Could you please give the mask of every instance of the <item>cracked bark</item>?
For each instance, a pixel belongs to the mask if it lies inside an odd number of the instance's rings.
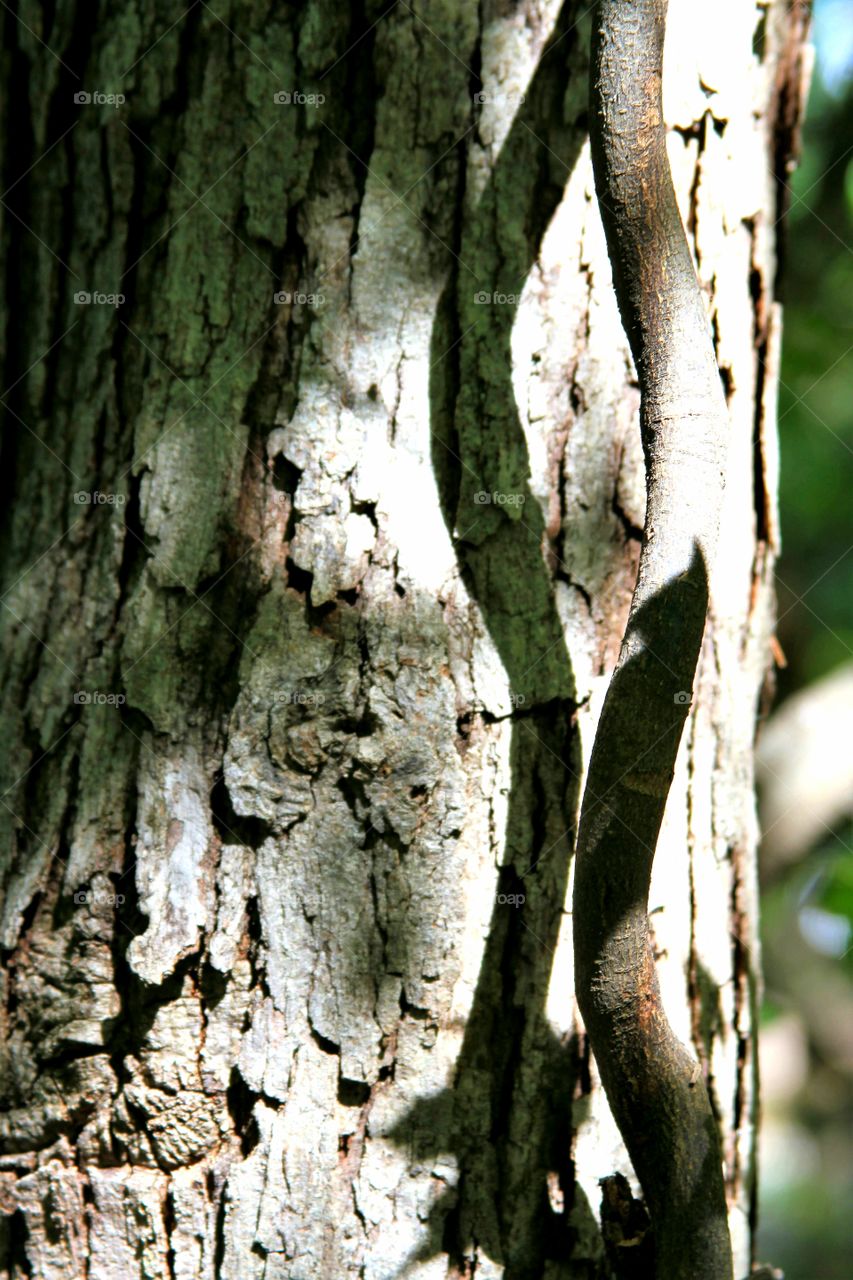
[[[573,1010],[567,875],[583,763],[629,605],[644,509],[637,391],[615,307],[585,141],[588,28],[580,5],[524,4],[519,10],[310,5],[279,15],[258,4],[193,5],[182,18],[154,1],[92,15],[69,5],[4,15],[4,201],[2,604],[5,759],[0,793],[4,1044],[0,1055],[0,1276],[72,1280],[447,1276],[604,1280],[621,1250],[613,1234],[642,1215],[599,1211],[599,1178],[630,1171]],[[686,744],[679,759],[652,891],[664,999],[685,1041],[696,1043],[720,1115],[736,1256],[747,1270],[754,1189],[754,1010],[757,986],[751,750],[755,701],[767,665],[773,540],[773,361],[755,362],[775,305],[774,181],[766,165],[782,146],[772,113],[787,28],[782,4],[769,7],[763,48],[753,54],[753,17],[732,4],[722,60],[711,17],[677,3],[667,107],[678,198],[693,198],[695,250],[717,321],[718,359],[731,370],[735,446],[724,531],[732,573],[715,588]],[[76,91],[126,94],[122,107],[72,103]],[[78,291],[125,294],[119,307],[74,304]],[[325,104],[274,103],[276,91],[325,94]]]

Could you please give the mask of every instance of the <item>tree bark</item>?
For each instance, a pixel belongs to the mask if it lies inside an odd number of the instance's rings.
[[[158,1],[89,13],[61,1],[54,8],[5,10],[2,234],[4,251],[2,519],[4,752],[0,797],[4,1041],[0,1063],[0,1276],[5,1280],[292,1280],[463,1277],[550,1280],[628,1275],[643,1229],[634,1176],[605,1101],[573,997],[570,871],[583,771],[630,604],[645,509],[637,382],[618,315],[592,181],[586,121],[589,21],[584,4],[386,6],[193,4],[181,15]],[[670,2],[663,96],[677,193],[709,309],[732,425],[724,517],[699,672],[655,861],[651,900],[662,999],[674,1031],[700,1061],[722,1138],[737,1279],[749,1271],[755,1215],[756,1007],[759,991],[752,744],[770,653],[775,516],[776,225],[801,97],[802,9]]]

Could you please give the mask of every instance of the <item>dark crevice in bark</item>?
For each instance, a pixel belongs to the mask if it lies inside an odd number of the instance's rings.
[[[403,1017],[410,1017],[416,1021],[427,1022],[431,1019],[432,1015],[429,1009],[412,1004],[407,998],[405,992],[405,987],[401,987],[399,1000],[401,1015]]]
[[[349,774],[339,779],[336,785],[356,819],[360,823],[367,823],[371,804],[365,788],[364,781],[356,776],[352,768]]]
[[[619,501],[618,489],[614,488],[611,503],[611,509],[622,527],[626,541],[643,542],[643,529],[633,522]],[[592,604],[588,598],[587,603]]]
[[[80,796],[80,751],[74,751],[70,757],[64,783],[64,809],[58,821],[56,847],[52,861],[51,872],[60,880],[63,870],[67,867],[71,856],[70,837],[75,827],[78,800]],[[62,916],[61,901],[58,897],[54,907],[53,918],[56,925]]]
[[[476,95],[483,90],[482,71],[482,44],[485,21],[483,0],[478,0],[477,9],[477,15],[476,38],[472,47],[469,63],[471,73],[468,85],[472,107],[476,102]]]
[[[124,1016],[130,1007],[132,994],[138,981],[127,963],[126,954],[129,941],[147,926],[147,917],[140,911],[135,877],[136,857],[138,798],[135,781],[129,784],[124,829],[124,857],[122,869],[117,884],[123,900],[116,903],[116,925],[112,938],[113,980],[121,1001],[121,1011],[117,1022],[119,1026],[124,1022]],[[136,772],[134,768],[130,776],[135,780]],[[135,718],[131,711],[129,718]]]
[[[75,21],[69,24],[70,34],[67,45],[62,48],[55,86],[47,107],[44,138],[41,143],[41,154],[45,155],[68,129],[69,114],[78,114],[73,100],[75,91],[80,89],[93,44],[95,25],[84,21]],[[72,200],[64,200],[59,211],[59,243],[52,246],[56,253],[56,296],[60,301],[54,321],[54,338],[64,331],[59,326],[67,322],[67,310],[63,303],[68,301],[66,289],[68,281],[67,264],[71,249],[74,207]],[[16,124],[12,136],[18,134],[12,145],[13,156],[17,147],[31,149],[34,143],[28,111],[29,93],[24,89],[25,96],[12,98],[16,103]],[[71,188],[74,177],[74,157],[70,133],[66,139],[63,150],[67,167],[67,188]],[[23,177],[23,168],[14,178],[22,177],[20,185],[22,192],[35,194],[38,179],[29,175]],[[26,202],[21,214],[29,225],[33,226],[33,213],[30,205]],[[19,321],[28,313],[25,308],[18,317]],[[18,40],[12,39],[9,43],[14,49]],[[37,157],[31,153],[28,164]],[[52,380],[48,379],[47,387],[53,386]]]
[[[468,158],[468,141],[463,137],[457,143],[452,154],[456,170],[450,239],[451,255],[447,281],[437,305],[432,338],[429,383],[431,446],[432,462],[442,508],[445,513],[457,511],[461,484],[461,467],[459,439],[455,411],[461,385],[461,346],[462,328],[459,310],[460,260],[464,230]],[[480,74],[483,10],[479,7],[477,35],[471,58],[472,77],[469,85],[472,103],[481,86]]]
[[[673,124],[672,128],[672,132],[676,133],[682,140],[686,146],[690,141],[698,140],[702,133],[704,121],[704,116],[699,120],[694,120],[688,125]]]
[[[298,360],[306,329],[296,323],[295,316],[301,309],[281,299],[300,291],[308,250],[298,231],[298,209],[292,206],[287,213],[284,244],[272,253],[271,280],[281,281],[281,288],[274,292],[268,321],[271,325],[263,341],[262,353],[257,375],[248,393],[242,419],[250,425],[246,462],[249,466],[252,452],[264,461],[266,454],[265,440],[276,420],[280,410],[288,418],[294,408],[292,388],[298,384]]]
[[[730,404],[734,391],[734,384],[732,372],[729,366],[721,364],[719,368],[720,377],[727,405]]]
[[[177,35],[178,52],[175,64],[174,81],[170,91],[160,102],[156,119],[171,125],[174,150],[170,153],[169,166],[173,171],[177,168],[178,150],[183,141],[184,121],[191,102],[200,92],[201,84],[209,58],[209,32],[203,32],[206,5],[194,2],[187,9]],[[210,21],[210,28],[223,40],[227,39],[226,31],[220,31],[220,24]]]
[[[144,545],[144,527],[142,523],[140,504],[141,475],[130,474],[128,478],[128,492],[124,510],[124,536],[121,559],[118,569],[117,578],[118,588],[115,619],[117,623],[121,612],[138,587],[148,555]]]
[[[498,724],[508,720],[515,721],[534,721],[544,715],[548,716],[559,710],[564,712],[567,708],[570,714],[576,709],[576,705],[573,701],[566,699],[553,699],[531,706],[526,705],[526,701],[518,703],[508,715],[499,716],[485,709],[480,712],[479,717],[484,725]]]
[[[567,456],[570,434],[576,426],[580,415],[585,411],[586,407],[583,390],[576,379],[578,370],[576,366],[572,373],[569,385],[569,402],[571,413],[565,422],[559,426],[555,435],[555,458],[553,466],[553,482],[556,488],[558,501],[558,528],[555,536],[551,537],[555,573],[567,572],[566,537],[570,515],[567,490]],[[586,323],[589,324],[589,311],[586,307]]]
[[[430,376],[431,432],[433,466],[443,511],[455,511],[458,505],[461,483],[461,469],[458,432],[455,422],[455,408],[461,383],[460,356],[459,348],[461,333],[457,304],[458,278],[459,269],[454,258],[449,279],[439,300],[434,323],[434,341],[431,349],[435,354],[431,361]],[[466,166],[464,144],[460,143],[457,149],[460,153],[458,161],[460,178],[457,183],[456,212],[461,218],[461,205],[464,200],[464,174]]]
[[[550,1196],[543,1196],[543,1229],[544,1255],[558,1263],[570,1263],[574,1256],[578,1233],[571,1223],[571,1214],[575,1199],[575,1168],[571,1155],[571,1134],[572,1130],[571,1105],[566,1099],[566,1074],[565,1069],[553,1081],[552,1087],[559,1090],[561,1096],[565,1101],[564,1114],[560,1115],[555,1107],[555,1123],[550,1136],[549,1174],[556,1174],[557,1205],[551,1203]],[[563,1064],[564,1069],[571,1062],[567,1054]]]
[[[325,1053],[331,1056],[340,1056],[340,1045],[329,1039],[312,1026],[310,1029],[311,1036],[315,1044]]]
[[[370,104],[369,108],[348,110],[345,117],[344,139],[349,149],[347,157],[351,167],[356,196],[351,212],[353,220],[350,241],[349,300],[351,303],[352,262],[358,250],[360,230],[360,221],[369,168],[375,145],[375,128],[380,99],[379,94],[380,87],[374,64],[376,20],[368,16],[365,0],[353,0],[351,11],[351,22],[347,37],[347,53],[342,62],[343,101],[349,104]]]
[[[240,1140],[241,1152],[244,1158],[249,1156],[260,1140],[260,1133],[253,1114],[254,1108],[262,1096],[247,1085],[238,1067],[234,1066],[231,1071],[229,1084],[226,1093],[227,1105],[235,1133]]]
[[[384,1063],[379,1069],[377,1077],[378,1082],[394,1081],[396,1073],[396,1057],[389,1062]]]
[[[286,494],[292,499],[294,498],[304,470],[279,453],[275,456],[272,467],[273,485],[277,490]],[[292,537],[292,529],[285,536],[285,540],[289,541]]]
[[[226,1250],[226,1203],[225,1196],[221,1189],[217,1189],[214,1178],[209,1173],[207,1193],[210,1203],[215,1206],[213,1265],[213,1273],[215,1277],[220,1277],[223,1273],[223,1267]]]
[[[442,1252],[446,1254],[448,1259],[448,1277],[462,1276],[466,1272],[462,1270],[465,1265],[462,1242],[463,1238],[461,1215],[461,1206],[463,1202],[464,1181],[465,1176],[463,1172],[459,1177],[457,1201],[449,1209],[444,1218],[442,1229],[441,1244]]]
[[[729,849],[732,877],[729,908],[730,914],[730,933],[732,949],[733,1003],[731,1032],[735,1036],[738,1049],[732,1120],[732,1130],[735,1135],[740,1133],[745,1117],[747,1082],[746,1076],[749,1041],[743,1033],[745,1006],[751,983],[751,964],[748,940],[748,926],[743,907],[743,895],[744,853],[739,847]],[[727,1172],[727,1179],[731,1188],[737,1188],[743,1175],[738,1158],[739,1145],[734,1143],[735,1158]]]
[[[763,341],[757,353],[756,399],[753,432],[753,502],[756,524],[755,537],[760,552],[760,545],[767,542],[769,535],[769,529],[762,436],[764,412],[762,402],[765,392],[765,382],[766,374],[764,362],[766,345]]]
[[[350,508],[352,513],[366,516],[370,521],[375,531],[379,532],[379,527],[376,514],[377,503],[373,501],[362,501],[356,500],[350,497]]]
[[[4,948],[0,954],[4,971],[9,975],[6,1003],[6,1012],[10,1022],[13,1015],[17,1013],[20,1003],[17,989],[16,970],[20,962],[18,958],[18,948],[11,950]],[[37,917],[43,898],[42,891],[36,891],[23,913],[19,930],[19,941],[28,937]]]
[[[46,751],[41,744],[41,726],[32,726],[27,719],[21,728],[20,744],[22,757],[27,771],[22,779],[18,780],[20,789],[6,798],[8,806],[12,810],[18,826],[18,858],[22,863],[29,857],[38,859],[43,840],[39,833],[41,829],[41,815],[53,812],[52,797],[64,787],[62,746],[69,747],[78,735],[76,727],[65,737],[49,745]],[[28,676],[27,687],[37,679],[42,652],[40,646],[30,646],[34,671]],[[26,694],[22,693],[22,705],[26,706]],[[50,831],[51,836],[57,837],[58,832]]]
[[[348,1079],[342,1076],[338,1080],[337,1099],[341,1106],[360,1108],[369,1101],[371,1093],[370,1085],[366,1081]]]
[[[251,971],[251,988],[261,990],[266,997],[270,995],[265,966],[265,948],[259,901],[257,896],[253,895],[246,901],[246,917],[249,942],[248,958]],[[250,1022],[248,1016],[241,1030],[245,1032],[249,1029]]]
[[[371,867],[368,878],[374,924],[381,945],[381,956],[375,968],[380,972],[385,973],[389,969],[388,954],[389,933],[380,899],[377,880],[376,863],[376,857],[371,857]],[[367,850],[369,837],[377,833],[369,832],[363,847]],[[379,993],[377,979],[377,999]]]
[[[601,1180],[601,1214],[602,1232],[606,1253],[613,1272],[613,1280],[655,1280],[653,1232],[644,1202],[634,1198],[627,1180],[620,1172]]]
[[[719,312],[715,307],[711,317],[712,339],[717,360],[720,379],[727,406],[729,405],[734,389],[733,375],[730,366],[720,363],[720,348],[721,342]],[[716,276],[712,277],[710,292],[713,297],[717,286]]]
[[[691,240],[694,254],[698,266],[700,262],[697,240],[698,212],[698,200],[702,174],[702,160],[707,138],[708,112],[705,112],[697,124],[696,138],[697,142],[697,153],[692,180],[688,196],[688,212],[685,224],[685,228]]]
[[[176,1254],[174,1242],[174,1236],[177,1224],[174,1195],[170,1185],[163,1202],[163,1227],[168,1243],[165,1256],[168,1280],[176,1280]]]
[[[32,239],[24,224],[30,221],[29,207],[32,178],[27,171],[33,163],[35,144],[29,110],[30,61],[18,45],[18,18],[11,7],[6,7],[4,15],[4,61],[6,73],[5,102],[17,104],[15,128],[7,130],[2,169],[2,188],[9,213],[4,210],[4,302],[6,317],[4,338],[3,387],[11,389],[3,395],[3,405],[8,404],[0,437],[0,558],[4,567],[14,570],[15,560],[8,543],[17,478],[19,444],[23,431],[13,414],[17,413],[26,420],[28,416],[25,400],[26,378],[22,377],[29,365],[26,320],[27,281],[34,277]]]
[[[128,327],[133,325],[136,306],[136,294],[143,262],[145,234],[148,221],[146,217],[146,204],[151,198],[151,157],[134,133],[128,133],[127,140],[133,163],[133,175],[125,238],[125,268],[120,279],[121,291],[126,298],[116,312],[112,351],[116,403],[120,420],[122,438],[126,443],[128,455],[126,466],[132,467],[133,436],[128,429],[138,410],[138,382],[136,376],[129,376],[128,366],[136,372],[136,361],[128,358],[129,337]],[[127,480],[131,486],[139,484],[139,477],[131,470]],[[105,174],[105,189],[110,191],[109,174]]]
[[[274,838],[275,832],[274,827],[267,821],[254,815],[240,815],[234,810],[224,775],[220,772],[216,775],[210,795],[210,806],[211,820],[223,845],[238,843],[257,851],[266,840]]]
[[[803,60],[811,17],[811,0],[789,0],[784,31],[784,43],[777,66],[774,98],[770,114],[772,145],[771,163],[775,187],[776,267],[773,288],[773,297],[783,302],[787,257],[786,217],[791,195],[789,183],[799,155],[801,123],[804,106],[802,95],[804,85]]]
[[[124,240],[123,271],[114,288],[125,296],[117,311],[112,347],[117,405],[123,431],[130,427],[139,411],[138,394],[153,357],[137,341],[129,329],[138,334],[139,317],[147,317],[148,295],[167,255],[170,241],[169,225],[175,218],[169,202],[173,189],[185,192],[179,178],[181,150],[185,143],[183,122],[193,97],[198,94],[208,52],[201,29],[205,6],[196,2],[180,17],[173,38],[178,46],[172,83],[164,82],[153,113],[138,93],[130,96],[131,110],[121,117],[122,133],[133,164]],[[143,458],[135,457],[133,434],[125,436],[129,464],[137,479]],[[109,170],[105,152],[103,194],[112,206],[115,177]],[[102,134],[102,146],[106,145],[106,132]],[[186,193],[188,203],[194,198]]]
[[[66,133],[61,145],[66,167],[64,192],[58,216],[58,244],[52,246],[57,256],[55,290],[56,305],[54,309],[49,350],[45,359],[45,404],[40,408],[47,415],[55,408],[50,399],[59,394],[59,373],[63,344],[60,340],[67,329],[69,313],[76,319],[74,306],[68,307],[73,289],[89,289],[89,282],[75,279],[69,267],[75,246],[75,202],[65,194],[75,189],[76,178],[75,129],[67,133],[69,110],[75,91],[80,89],[85,71],[92,54],[95,30],[94,24],[76,20],[71,24],[69,41],[63,52],[56,86],[49,105],[46,134],[43,145],[45,152]],[[33,171],[33,192],[38,181]],[[69,475],[68,483],[74,483]]]
[[[475,724],[476,717],[474,711],[464,713],[457,718],[456,727],[456,746],[459,753],[464,756],[471,744],[471,739]]]
[[[380,831],[374,828],[367,832],[362,847],[366,850],[371,850],[381,846],[392,849],[398,854],[401,859],[406,856],[410,848],[410,844],[403,840],[390,824],[386,815],[383,820],[385,827]]]
[[[592,611],[592,597],[589,591],[579,582],[573,579],[568,573],[561,569],[557,569],[554,573],[554,577],[555,581],[560,582],[578,592],[588,611]]]
[[[333,601],[328,601],[316,607],[311,600],[311,592],[314,575],[312,571],[306,570],[296,564],[292,558],[288,556],[285,562],[285,568],[288,587],[304,597],[305,601],[306,617],[311,627],[319,627],[322,623],[337,607]]]
[[[753,318],[753,341],[755,349],[755,381],[753,411],[753,504],[756,521],[756,557],[753,563],[753,577],[760,559],[761,547],[769,539],[769,517],[765,481],[765,469],[762,440],[764,425],[768,345],[768,313],[767,300],[763,277],[755,261],[757,227],[751,218],[745,223],[750,235],[752,265],[749,278],[749,284]]]
[[[8,1218],[6,1267],[10,1277],[31,1277],[34,1275],[26,1249],[29,1233],[24,1214],[20,1209],[16,1209]]]

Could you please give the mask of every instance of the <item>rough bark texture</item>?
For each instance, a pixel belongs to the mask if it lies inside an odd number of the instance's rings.
[[[456,5],[192,3],[184,14],[155,0],[86,12],[60,4],[4,10],[2,576],[4,743],[0,837],[3,913],[0,1277],[54,1280],[284,1280],[460,1276],[598,1280],[625,1263],[638,1214],[614,1181],[601,1230],[598,1178],[629,1170],[573,1007],[569,867],[583,763],[627,616],[645,510],[637,390],[613,295],[586,144],[588,19],[583,4]],[[787,24],[785,4],[702,6],[671,0],[665,90],[671,160],[726,379],[733,434],[721,556],[697,683],[651,885],[663,1002],[678,1036],[698,1052],[722,1134],[738,1276],[748,1270],[754,1191],[756,933],[751,740],[772,623],[769,574],[774,552],[775,166],[786,156],[773,104],[793,99],[776,84]]]

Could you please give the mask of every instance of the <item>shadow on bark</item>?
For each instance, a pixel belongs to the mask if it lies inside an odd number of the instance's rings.
[[[540,1280],[547,1265],[549,1276],[592,1276],[589,1268],[572,1264],[576,1234],[568,1224],[575,1192],[571,1155],[573,1092],[586,1073],[575,1042],[555,1036],[544,1009],[563,913],[579,795],[575,686],[546,559],[547,537],[541,509],[530,488],[528,451],[513,392],[511,337],[518,301],[586,136],[584,110],[586,94],[585,33],[574,28],[584,12],[571,2],[563,7],[489,180],[472,212],[459,192],[456,231],[457,264],[441,298],[432,334],[430,395],[432,458],[446,523],[453,538],[461,574],[500,656],[512,695],[511,782],[504,853],[478,979],[452,1088],[418,1104],[387,1136],[407,1148],[417,1162],[454,1155],[459,1184],[439,1198],[429,1214],[427,1242],[407,1266],[446,1251],[454,1274],[467,1275],[472,1251],[504,1267],[506,1280]]]
[[[667,553],[648,553],[652,569],[640,582],[619,659],[604,702],[589,765],[577,849],[573,898],[576,987],[579,1003],[607,1098],[643,1189],[654,1227],[655,1275],[706,1280],[730,1276],[732,1263],[717,1117],[694,1059],[672,1029],[663,1006],[648,920],[649,890],[656,847],[689,706],[708,602],[708,577],[703,551],[695,543],[688,567],[679,572],[683,559],[674,555],[665,563],[666,581],[656,589],[648,583]]]

